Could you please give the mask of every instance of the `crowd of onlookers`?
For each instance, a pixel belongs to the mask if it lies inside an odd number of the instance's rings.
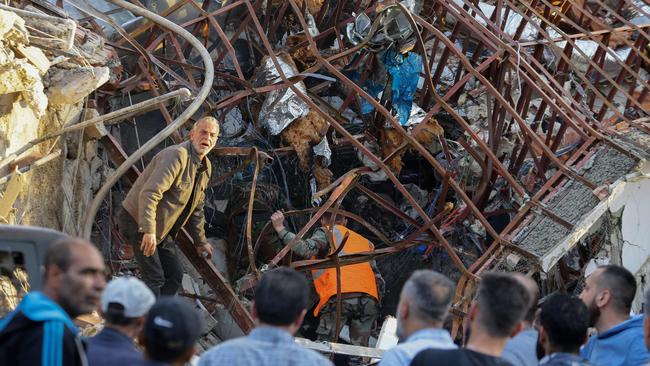
[[[403,286],[396,312],[398,344],[385,352],[379,362],[381,366],[407,365],[512,366],[637,366],[650,365],[650,306],[645,305],[645,315],[630,315],[636,291],[636,280],[624,267],[609,265],[599,267],[589,275],[579,298],[560,293],[541,298],[536,282],[521,274],[494,272],[484,274],[478,283],[473,301],[464,314],[462,345],[456,344],[445,326],[455,293],[454,284],[442,274],[427,270],[416,270]],[[177,297],[157,297],[144,283],[134,277],[122,277],[105,284],[103,257],[91,243],[78,239],[59,241],[48,249],[45,259],[44,289],[28,293],[14,311],[0,320],[0,365],[119,365],[184,365],[195,356],[195,345],[203,329],[203,319],[191,302]],[[198,362],[199,366],[224,365],[332,365],[329,358],[296,344],[293,337],[300,329],[308,309],[309,286],[304,275],[288,268],[277,268],[264,273],[256,287],[251,312],[257,326],[247,336],[223,342],[202,353]],[[103,330],[93,337],[82,339],[72,319],[97,309],[105,321]],[[650,304],[650,290],[645,296],[645,304]]]

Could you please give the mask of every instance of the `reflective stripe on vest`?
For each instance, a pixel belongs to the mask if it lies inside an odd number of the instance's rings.
[[[375,275],[369,263],[366,262],[362,263],[341,266],[341,293],[366,293],[378,300],[378,295]],[[337,295],[337,281],[336,268],[312,270],[312,275],[316,291],[318,293],[320,300],[314,311],[314,315],[317,316],[322,308],[332,296]],[[343,248],[338,255],[350,254],[368,251],[372,250],[372,244],[365,238],[359,234],[340,225],[336,225],[332,230],[335,242],[333,248],[331,248],[330,253],[334,252],[341,243],[346,234],[350,233]]]

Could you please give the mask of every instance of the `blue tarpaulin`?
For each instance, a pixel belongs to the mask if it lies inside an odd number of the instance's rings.
[[[367,81],[362,87],[368,94],[376,98],[377,98],[383,90],[384,86],[378,83],[374,83],[371,81]],[[375,107],[369,102],[365,98],[361,98],[361,114],[366,114],[374,111]]]
[[[377,99],[384,88],[383,84],[370,80],[366,80],[361,86],[363,90],[376,99]],[[361,115],[367,114],[374,111],[374,106],[370,103],[364,98],[360,98],[361,100]],[[358,71],[348,71],[343,73],[355,83],[359,84],[360,79],[360,75]]]
[[[410,117],[413,100],[422,67],[422,58],[416,53],[401,54],[397,51],[389,50],[383,53],[380,57],[381,62],[385,65],[386,71],[390,74],[392,79],[391,86],[391,101],[393,109],[399,117],[399,121],[401,125],[406,125]],[[366,80],[362,87],[367,93],[378,99],[384,88],[383,84],[370,80]],[[375,109],[373,105],[363,98],[361,98],[361,114],[366,114],[371,112]],[[360,77],[357,72],[352,72],[347,74],[353,81],[358,82]]]
[[[409,119],[413,102],[413,98],[416,90],[421,69],[422,69],[422,57],[415,53],[401,54],[393,50],[387,50],[381,58],[388,72],[392,76],[391,89],[392,93],[391,98],[392,105],[398,114],[400,124],[405,125]]]

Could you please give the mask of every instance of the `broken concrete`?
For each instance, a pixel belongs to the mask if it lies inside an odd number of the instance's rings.
[[[600,202],[591,189],[577,182],[569,182],[560,188],[546,204],[551,211],[570,223],[576,225],[579,220]],[[545,255],[569,234],[569,230],[548,217],[537,217],[512,240],[527,250],[541,257]],[[636,165],[635,161],[622,153],[611,148],[605,148],[596,152],[581,170],[581,175],[598,185],[608,184],[612,183],[621,176],[626,174]]]
[[[51,65],[49,60],[41,49],[33,46],[17,45],[16,50],[18,55],[26,59],[39,70],[39,73],[42,77],[47,72]]]
[[[349,224],[376,244],[380,267],[389,284],[382,311],[393,314],[402,283],[415,268],[434,268],[460,281],[455,315],[456,332],[473,290],[473,278],[486,270],[533,272],[548,293],[580,282],[559,270],[557,264],[570,256],[574,273],[586,266],[575,252],[587,246],[586,239],[576,239],[587,222],[607,222],[598,211],[609,193],[608,185],[630,171],[647,149],[643,134],[647,105],[643,51],[633,43],[642,38],[626,38],[628,14],[602,8],[593,22],[578,13],[539,8],[528,22],[525,2],[505,1],[497,22],[487,21],[497,8],[488,2],[478,3],[479,14],[461,9],[469,0],[436,3],[400,2],[415,15],[415,30],[394,1],[367,8],[367,2],[303,2],[309,16],[275,0],[253,9],[232,3],[226,16],[201,15],[189,3],[173,11],[174,3],[152,2],[154,10],[169,9],[168,19],[179,22],[206,21],[193,32],[209,50],[218,74],[200,113],[210,113],[222,122],[221,146],[212,157],[214,172],[206,203],[206,230],[219,240],[218,270],[199,259],[186,262],[185,291],[203,306],[211,330],[202,341],[203,348],[242,333],[234,324],[246,324],[245,305],[251,301],[249,286],[235,294],[233,287],[274,260],[282,246],[268,226],[268,214],[278,209],[304,211],[286,223],[297,232],[315,212],[313,192],[324,189],[320,204],[334,191],[342,193],[342,206],[359,216]],[[14,35],[0,51],[0,65],[11,65],[19,81],[18,70],[28,64],[33,82],[5,86],[22,89],[0,97],[1,118],[13,121],[0,129],[6,137],[2,146],[6,152],[17,151],[29,131],[13,126],[22,114],[30,116],[25,126],[36,135],[185,86],[195,91],[204,79],[205,67],[197,62],[197,51],[185,46],[171,33],[141,19],[123,26],[134,33],[128,41],[115,34],[116,50],[106,46],[104,37],[87,29],[107,29],[106,25],[86,18],[74,38],[76,55],[57,46],[44,53],[50,66],[36,52],[22,51],[34,35],[10,29]],[[111,171],[105,153],[116,166],[166,126],[187,104],[176,102],[116,127],[93,127],[38,146],[38,151],[62,147],[64,158],[49,166],[50,176],[42,179],[64,185],[61,196],[46,198],[46,192],[27,192],[42,199],[42,221],[17,209],[24,221],[60,227],[74,233],[93,193]],[[590,33],[581,35],[569,22],[581,19],[587,29],[614,29],[608,48],[638,59],[627,62],[606,55],[596,60],[569,51],[570,63],[563,65],[551,45],[565,45],[566,37],[552,31],[549,36],[538,30],[538,24],[560,24],[578,44],[591,46],[588,56],[597,56]],[[95,240],[105,248],[108,259],[122,262],[120,238],[112,234],[112,220],[124,186],[115,186],[96,218]],[[423,67],[404,73],[387,73],[387,65],[397,69],[408,58],[422,58]],[[150,151],[136,166],[140,170],[157,150],[180,141],[187,131],[181,128],[179,135]],[[534,205],[534,195],[573,230],[565,227]],[[131,13],[101,7],[113,19],[136,19]],[[54,21],[42,28],[63,39],[62,23]],[[252,146],[274,159],[246,160]],[[632,157],[619,152],[623,138],[633,141]],[[623,259],[627,254],[623,244],[606,255]],[[446,22],[429,23],[425,20],[443,13]],[[418,44],[415,32],[426,34],[424,45]],[[606,65],[604,73],[593,67],[592,61]],[[40,103],[30,103],[32,96],[41,91]],[[123,68],[114,62],[117,51],[124,62]],[[263,24],[262,31],[250,20],[256,17]],[[628,67],[641,77],[632,81]],[[515,251],[506,239],[525,250]],[[406,123],[399,116],[412,111]],[[52,219],[55,203],[62,207]],[[577,171],[583,181],[566,172]],[[281,78],[275,61],[288,79]],[[546,184],[556,177],[561,184]]]
[[[55,68],[50,71],[49,75],[47,95],[49,102],[55,105],[73,104],[80,101],[109,80],[110,74],[108,67],[82,67],[68,70]]]
[[[15,152],[21,150],[29,142],[69,124],[78,122],[82,106],[80,102],[109,79],[109,69],[102,64],[95,67],[83,67],[71,58],[65,62],[66,69],[60,68],[61,60],[53,49],[66,50],[73,46],[65,44],[74,40],[76,23],[69,19],[61,19],[42,14],[33,8],[26,10],[8,10],[4,4],[0,10],[0,156],[2,160],[2,176],[9,173],[8,168],[16,167],[22,169],[53,151],[65,149],[66,142],[51,141],[26,151],[22,156],[11,156]],[[77,133],[69,147],[82,143],[83,147],[77,157],[82,160],[56,158],[26,174],[24,184],[14,206],[16,214],[11,220],[15,223],[38,225],[62,230],[77,236],[79,221],[95,190],[99,188],[104,164],[97,154],[97,143],[91,141],[106,135],[106,130],[88,129],[86,141]],[[43,41],[47,35],[51,36],[48,42]],[[52,190],[52,186],[64,188]],[[60,40],[60,45],[52,40]],[[68,150],[77,150],[76,146]]]

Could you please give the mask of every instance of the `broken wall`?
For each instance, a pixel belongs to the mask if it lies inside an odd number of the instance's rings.
[[[621,220],[621,264],[636,275],[638,289],[632,310],[637,312],[642,310],[643,295],[648,286],[647,282],[650,277],[650,227],[647,223],[650,216],[650,174],[650,166],[647,164],[639,170],[646,175],[637,177],[626,182],[624,190],[620,196],[610,205],[610,211],[615,212],[623,210]]]
[[[568,290],[578,294],[584,284],[584,277],[589,276],[598,265],[607,264],[622,265],[635,275],[637,283],[637,291],[632,308],[633,312],[638,313],[642,311],[645,292],[648,288],[647,281],[650,269],[650,230],[645,223],[650,212],[650,178],[647,161],[643,161],[636,171],[614,182],[609,188],[609,197],[591,211],[584,215],[584,221],[566,236],[574,238],[570,245],[575,244],[559,262],[566,284],[573,281],[566,281],[569,272],[575,270],[579,276],[574,284]],[[581,256],[590,258],[582,272],[578,261]],[[552,269],[547,275],[551,279]]]
[[[97,135],[83,130],[46,140],[32,147],[32,142],[44,136],[81,121],[82,111],[88,102],[87,96],[110,79],[110,69],[102,65],[107,59],[83,57],[81,49],[91,53],[94,47],[88,47],[88,39],[93,38],[93,42],[102,42],[79,29],[69,49],[62,48],[53,41],[46,47],[41,48],[42,37],[34,37],[30,32],[43,36],[42,29],[52,29],[51,38],[65,43],[54,30],[66,30],[73,25],[31,10],[17,10],[22,16],[7,10],[0,10],[0,139],[1,175],[10,180],[14,171],[24,172],[10,192],[5,191],[5,206],[10,209],[1,213],[6,223],[40,226],[61,230],[72,235],[78,235],[79,222],[95,190],[99,188],[103,172],[101,159],[97,156]],[[42,31],[34,30],[35,22]]]

